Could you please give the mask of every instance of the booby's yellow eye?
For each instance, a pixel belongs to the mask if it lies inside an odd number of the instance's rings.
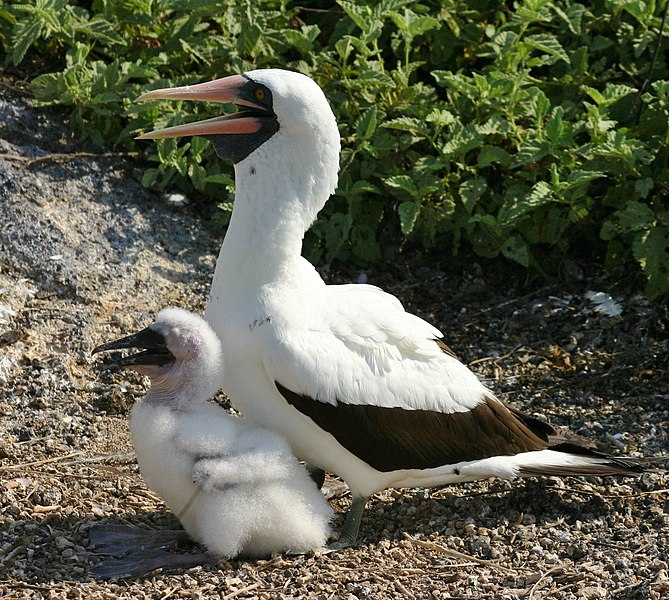
[[[266,93],[265,95],[265,90],[259,87],[255,89],[254,94],[256,100],[260,101],[264,101],[265,99]]]

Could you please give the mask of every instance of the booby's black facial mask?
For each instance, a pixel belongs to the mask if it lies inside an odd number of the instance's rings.
[[[274,135],[280,128],[276,115],[273,110],[273,96],[271,90],[267,87],[254,81],[245,75],[241,76],[248,81],[238,90],[238,101],[247,101],[254,104],[254,108],[249,108],[233,115],[236,117],[254,119],[259,125],[259,129],[256,133],[224,134],[213,134],[203,136],[211,141],[219,157],[230,160],[236,164],[244,159]]]

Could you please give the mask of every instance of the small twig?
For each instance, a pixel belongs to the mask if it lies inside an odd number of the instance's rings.
[[[552,285],[546,289],[536,290],[522,296],[515,297],[507,301],[488,307],[482,309],[474,313],[473,317],[477,317],[483,314],[493,310],[497,310],[505,307],[511,304],[523,302],[535,296],[540,295],[549,291],[556,289],[557,287],[556,285]]]
[[[528,596],[528,600],[533,600],[534,593],[538,587],[541,582],[550,574],[564,569],[565,568],[561,565],[548,570],[548,571],[544,572],[534,584],[530,591]]]
[[[114,454],[104,455],[98,455],[90,457],[82,457],[75,460],[65,462],[61,463],[66,466],[81,464],[99,463],[111,460],[124,460],[134,462],[135,456],[134,452],[119,452]]]
[[[12,581],[8,582],[3,582],[3,584],[10,588],[15,589],[28,589],[49,592],[53,593],[53,592],[56,587],[53,583],[49,585],[42,585],[30,584],[25,582],[17,581]]]
[[[469,367],[470,366],[480,363],[487,362],[492,362],[496,363],[500,361],[510,357],[519,350],[523,348],[523,345],[518,345],[506,354],[500,356],[494,357],[485,357],[473,360],[468,363]]]
[[[176,586],[178,587],[174,587],[171,589],[165,594],[161,596],[161,600],[167,600],[167,598],[171,597],[179,588],[180,590],[180,586]]]
[[[12,465],[0,466],[0,472],[3,471],[21,470],[56,462],[60,462],[62,466],[69,466],[81,464],[89,464],[121,459],[134,461],[134,453],[130,452],[123,452],[107,455],[101,455],[90,457],[82,457],[80,451],[57,457],[36,461]],[[79,457],[75,460],[66,460],[73,457]]]
[[[53,434],[49,434],[49,435],[28,440],[16,442],[16,445],[25,445],[29,446],[49,439],[53,438]]]
[[[198,485],[195,490],[181,510],[176,516],[180,522],[190,508],[192,504],[197,498],[203,490],[202,486]]]
[[[46,464],[62,461],[73,457],[81,455],[81,452],[74,452],[69,454],[57,457],[36,461],[25,463],[18,464],[14,465],[9,465],[0,467],[0,471],[8,471],[19,470],[31,467],[40,466]]]
[[[49,154],[35,158],[11,153],[0,153],[0,158],[10,160],[25,162],[29,166],[45,162],[64,162],[70,160],[74,160],[82,158],[99,158],[122,157],[136,157],[140,154],[137,152],[106,152],[102,153],[84,152],[73,152],[75,153],[57,154]]]
[[[664,494],[669,492],[669,489],[664,489],[641,492],[634,494],[621,494],[617,495],[613,494],[604,494],[596,491],[582,490],[577,488],[567,487],[562,488],[550,488],[559,491],[567,491],[576,494],[580,494],[599,497],[609,499],[626,499],[637,498],[650,495]]]
[[[27,536],[19,539],[10,546],[0,562],[0,576],[4,575],[11,566],[16,556],[26,549],[32,541],[33,537],[31,536]]]
[[[222,600],[229,600],[247,592],[252,591],[258,588],[262,585],[259,581],[255,583],[250,585],[243,588],[238,589],[231,593],[223,596]]]
[[[415,598],[415,595],[408,590],[399,580],[395,580],[393,583],[396,589],[402,594],[404,598]],[[384,580],[384,584],[386,581],[388,580]]]
[[[515,573],[518,572],[514,569],[500,565],[490,560],[483,559],[462,553],[457,551],[433,542],[425,540],[420,540],[409,535],[408,533],[404,532],[404,537],[411,542],[417,545],[437,551],[457,559],[464,560],[468,562],[472,562],[510,573]]]
[[[55,511],[61,508],[61,505],[36,505],[33,509],[33,514],[42,514]]]

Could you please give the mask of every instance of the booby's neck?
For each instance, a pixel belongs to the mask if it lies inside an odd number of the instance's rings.
[[[235,166],[236,192],[233,212],[216,268],[217,274],[225,279],[243,277],[246,283],[253,281],[260,285],[285,278],[300,257],[304,234],[314,221],[319,211],[336,188],[340,145],[335,123],[334,131],[315,139],[313,135],[306,135],[302,132],[280,132]]]
[[[190,398],[181,393],[165,390],[150,389],[142,401],[143,404],[156,408],[167,409],[180,412],[186,408],[202,404],[202,400]]]
[[[210,368],[207,372],[194,372],[187,378],[188,384],[184,386],[184,381],[175,377],[169,378],[177,383],[165,380],[158,382],[152,379],[151,386],[143,400],[143,402],[153,406],[159,406],[178,411],[189,409],[206,403],[209,398],[213,397],[220,387],[222,382],[219,376],[212,377]]]

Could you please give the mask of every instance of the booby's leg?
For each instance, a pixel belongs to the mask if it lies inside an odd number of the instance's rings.
[[[186,569],[205,564],[214,564],[218,560],[209,553],[191,554],[174,554],[158,548],[145,553],[137,552],[122,558],[108,558],[100,562],[94,569],[95,576],[99,579],[126,578],[139,577],[161,568],[181,568]]]
[[[353,546],[357,539],[362,518],[368,498],[364,497],[357,497],[352,500],[352,505],[348,512],[345,522],[341,530],[340,538],[326,546],[331,550],[337,550],[347,548]]]
[[[317,485],[318,489],[322,489],[323,485],[325,481],[325,472],[324,470],[309,464],[307,464],[306,467],[310,477]]]
[[[134,526],[109,524],[93,526],[89,530],[89,544],[97,553],[120,557],[152,549],[156,550],[170,548],[180,544],[188,542],[190,538],[184,530],[163,530],[155,531],[142,529]]]

